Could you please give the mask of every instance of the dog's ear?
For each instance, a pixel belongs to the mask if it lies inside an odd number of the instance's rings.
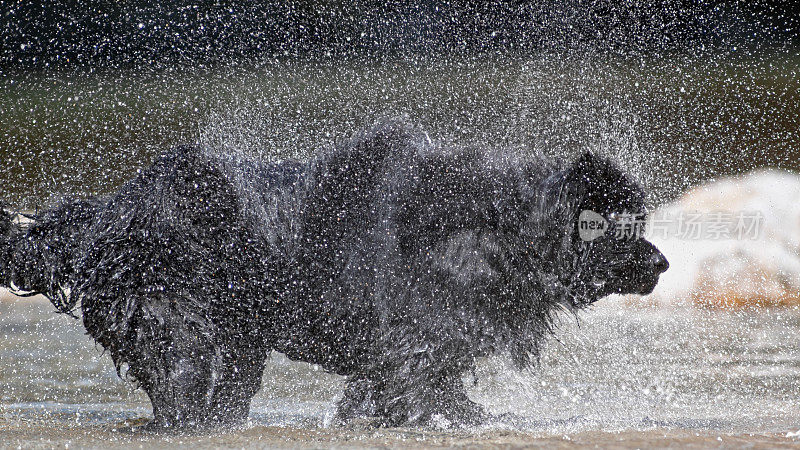
[[[609,162],[603,158],[596,156],[591,151],[587,151],[572,164],[568,171],[567,178],[577,183],[591,183],[603,178],[608,172]]]
[[[611,205],[624,207],[626,193],[632,185],[625,175],[618,169],[616,165],[606,158],[587,151],[567,168],[565,189],[569,196],[568,202],[578,209],[576,213],[583,209],[590,209],[596,212],[601,212]]]
[[[600,186],[608,186],[616,180],[609,180],[609,162],[595,155],[591,151],[587,151],[567,168],[565,179],[565,191],[569,196],[568,201],[571,203],[575,202],[582,203],[590,193],[597,191]]]
[[[587,151],[567,168],[565,180],[565,190],[569,196],[568,200],[571,205],[578,207],[578,211],[588,209],[599,213],[613,208],[628,211],[644,211],[644,194],[640,185],[624,174],[614,162],[602,156],[598,156],[589,151]]]

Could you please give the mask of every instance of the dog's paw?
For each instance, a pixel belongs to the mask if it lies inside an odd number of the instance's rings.
[[[482,425],[488,422],[492,416],[486,412],[482,406],[472,401],[469,401],[452,405],[436,413],[429,415],[425,425],[439,429],[468,428]]]
[[[121,423],[115,424],[111,427],[111,431],[126,434],[161,434],[168,430],[163,424],[152,419],[142,418],[127,420]]]
[[[519,429],[524,428],[529,425],[530,419],[515,413],[509,412],[498,414],[491,414],[486,423],[495,426],[506,428]]]

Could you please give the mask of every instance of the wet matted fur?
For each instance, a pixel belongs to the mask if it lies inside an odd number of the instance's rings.
[[[488,416],[468,398],[460,376],[474,368],[476,358],[505,353],[521,368],[534,360],[557,312],[578,310],[611,293],[649,293],[668,264],[655,247],[639,236],[619,240],[609,233],[591,241],[580,240],[577,223],[580,212],[588,209],[606,218],[622,213],[645,213],[643,190],[609,161],[589,153],[569,164],[537,156],[472,148],[444,148],[432,145],[424,134],[400,121],[385,121],[303,162],[266,163],[215,156],[197,147],[180,147],[166,154],[110,196],[64,203],[39,215],[27,230],[12,224],[8,212],[0,223],[0,280],[4,286],[46,294],[60,312],[71,312],[80,304],[87,332],[109,352],[118,368],[124,365],[152,400],[155,427],[191,427],[237,424],[247,417],[251,397],[258,390],[266,356],[273,350],[347,377],[347,385],[336,415],[341,421],[364,416],[385,425],[429,424],[434,417],[456,424],[475,424]]]

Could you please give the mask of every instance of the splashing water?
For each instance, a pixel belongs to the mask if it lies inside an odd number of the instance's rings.
[[[800,410],[796,400],[800,373],[800,310],[744,310],[727,312],[685,309],[671,310],[632,310],[611,302],[585,314],[580,322],[565,320],[543,354],[540,366],[531,373],[518,372],[502,360],[484,360],[473,378],[466,379],[472,397],[497,413],[511,412],[523,418],[514,422],[493,424],[474,431],[489,442],[508,437],[508,430],[516,430],[513,442],[569,435],[579,438],[586,433],[616,433],[619,440],[656,439],[665,433],[678,439],[683,431],[692,435],[729,438],[750,433],[763,440],[776,439],[797,428]],[[35,302],[1,302],[4,334],[1,350],[0,384],[3,393],[0,416],[7,442],[28,443],[32,433],[41,433],[56,442],[100,443],[94,439],[111,439],[120,443],[153,442],[150,438],[111,431],[140,422],[150,411],[145,395],[118,379],[108,356],[99,354],[74,321],[64,316],[53,316],[49,304]],[[296,434],[314,440],[331,438],[348,442],[381,442],[387,445],[443,439],[454,444],[465,432],[330,429],[327,425],[344,380],[303,363],[293,363],[275,354],[264,373],[262,390],[253,401],[250,423],[245,429],[215,436],[189,438],[206,445],[219,441],[241,446],[261,440],[275,444]]]
[[[664,205],[699,183],[768,166],[798,171],[800,140],[800,58],[794,49],[779,47],[760,53],[731,51],[699,55],[665,52],[626,55],[562,43],[522,55],[492,54],[433,57],[423,52],[386,59],[284,58],[268,56],[228,65],[166,66],[139,70],[10,72],[3,75],[0,102],[0,200],[28,209],[46,206],[61,197],[107,194],[170,145],[199,141],[215,154],[233,161],[306,158],[314,151],[382,117],[404,115],[426,130],[433,140],[460,145],[476,142],[509,149],[531,149],[564,159],[588,149],[614,157],[648,187],[652,206]],[[203,436],[144,436],[118,431],[143,422],[150,412],[144,394],[118,379],[108,356],[100,354],[75,320],[52,314],[49,304],[0,298],[0,435],[9,445],[39,443],[99,446],[110,440],[123,445],[325,445],[332,441],[346,445],[467,444],[479,439],[491,444],[583,442],[635,446],[651,445],[664,435],[686,444],[796,443],[800,420],[800,311],[798,307],[720,310],[673,303],[672,285],[663,286],[670,298],[657,308],[637,308],[625,299],[606,300],[574,322],[565,317],[534,371],[519,373],[502,359],[482,360],[475,375],[465,378],[471,397],[498,414],[512,412],[516,417],[473,430],[343,429],[330,426],[330,417],[344,380],[275,354],[268,364],[247,428]],[[673,267],[694,250],[691,243],[671,261]],[[775,270],[775,280],[799,275]],[[148,31],[152,23],[136,21],[138,29]],[[563,18],[569,12],[566,6],[551,17]],[[603,43],[620,46],[623,35]],[[590,30],[592,18],[578,18]],[[247,191],[248,180],[240,179],[240,188]]]

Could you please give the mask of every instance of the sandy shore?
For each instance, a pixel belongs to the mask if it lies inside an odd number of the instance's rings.
[[[14,429],[0,433],[4,444],[10,447],[51,447],[176,448],[318,448],[322,447],[371,448],[395,447],[414,448],[447,447],[518,448],[584,448],[588,447],[613,448],[727,448],[736,447],[759,448],[798,448],[800,441],[780,435],[726,435],[667,430],[611,433],[605,432],[590,432],[572,435],[542,437],[514,432],[496,432],[474,435],[414,432],[388,430],[366,434],[354,434],[338,431],[267,427],[256,427],[243,432],[206,435],[158,436],[135,434],[124,435],[110,431],[101,431],[92,429],[72,430]]]
[[[399,429],[358,430],[338,428],[322,428],[318,429],[265,426],[252,426],[229,432],[187,435],[163,435],[134,432],[124,429],[137,422],[121,422],[116,430],[113,425],[64,427],[62,423],[47,425],[0,419],[2,447],[49,448],[93,447],[116,448],[284,448],[383,448],[387,447],[418,448],[443,447],[498,448],[572,448],[598,447],[610,449],[617,448],[729,448],[733,447],[762,448],[798,448],[800,439],[780,434],[734,434],[668,429],[657,429],[642,431],[604,432],[599,431],[560,435],[542,435],[503,430],[442,432]]]

